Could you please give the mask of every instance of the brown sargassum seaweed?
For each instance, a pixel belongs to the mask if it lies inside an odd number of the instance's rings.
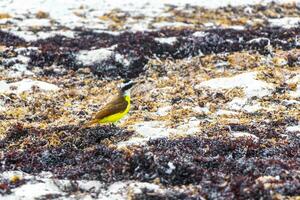
[[[132,133],[113,126],[107,126],[81,129],[77,126],[65,126],[41,130],[33,128],[25,128],[19,124],[11,128],[0,144],[3,151],[1,158],[2,167],[0,171],[11,170],[20,170],[30,173],[38,173],[42,171],[51,171],[59,178],[97,180],[107,182],[113,182],[123,180],[136,180],[160,183],[165,186],[186,186],[190,184],[194,185],[193,193],[179,193],[170,191],[165,198],[173,198],[187,197],[195,198],[199,195],[203,197],[210,198],[270,198],[274,192],[286,196],[299,195],[300,180],[299,173],[299,153],[300,140],[298,134],[290,133],[284,138],[280,137],[284,133],[275,127],[288,122],[284,121],[270,124],[262,124],[258,127],[254,126],[231,125],[232,129],[240,131],[250,130],[262,139],[255,141],[250,138],[234,139],[227,136],[228,132],[227,128],[215,127],[200,136],[192,136],[173,140],[163,139],[152,140],[145,146],[134,146],[123,149],[117,149],[111,144],[128,138]],[[268,187],[258,178],[264,176],[280,176],[280,179],[272,180]],[[136,197],[137,199],[155,197],[150,191],[145,191],[144,195]],[[170,161],[176,167],[170,173],[168,169]]]
[[[162,58],[181,59],[202,54],[206,55],[214,53],[235,52],[243,50],[252,50],[267,56],[270,52],[270,47],[286,50],[298,47],[297,36],[300,32],[299,28],[284,29],[280,28],[261,28],[259,29],[238,30],[230,29],[220,29],[204,30],[205,37],[196,37],[192,35],[196,30],[191,30],[187,29],[181,30],[164,30],[149,32],[125,32],[118,35],[114,35],[107,33],[97,33],[81,30],[77,32],[77,37],[73,39],[62,36],[57,36],[32,42],[27,42],[17,37],[4,32],[0,31],[0,45],[12,46],[38,47],[39,51],[31,50],[28,52],[30,59],[29,65],[43,67],[50,66],[53,64],[66,66],[66,68],[75,69],[82,67],[80,63],[76,62],[76,52],[93,48],[107,48],[117,44],[115,51],[131,61],[128,66],[114,59],[107,60],[94,66],[90,66],[93,72],[101,77],[113,77],[134,78],[144,71],[144,66],[150,59],[155,57]],[[176,37],[177,41],[173,44],[167,44],[156,42],[155,37]],[[102,66],[115,66],[115,68],[111,69]],[[262,38],[259,40],[253,40],[253,39]]]
[[[295,89],[295,85],[289,85],[282,81],[283,75],[296,74],[299,67],[299,43],[297,37],[300,31],[299,27],[287,29],[263,26],[249,26],[246,30],[223,29],[204,29],[192,13],[204,13],[199,17],[205,22],[215,16],[214,20],[220,20],[229,25],[243,25],[245,19],[232,21],[232,13],[238,13],[248,19],[256,18],[256,14],[244,14],[244,8],[222,8],[208,15],[211,11],[190,7],[194,12],[188,14],[170,7],[168,12],[175,13],[176,19],[171,18],[163,20],[196,22],[195,28],[169,29],[145,32],[124,32],[118,35],[106,33],[96,33],[89,30],[75,29],[75,39],[57,36],[32,42],[28,42],[16,36],[0,30],[0,46],[12,47],[0,52],[0,64],[8,69],[18,61],[6,62],[4,59],[24,54],[30,57],[28,69],[40,66],[39,78],[61,85],[65,91],[59,91],[50,97],[37,92],[26,93],[19,96],[12,94],[8,98],[4,98],[4,105],[11,108],[26,107],[33,115],[26,115],[25,111],[0,113],[0,120],[6,123],[4,128],[0,127],[1,134],[0,147],[0,172],[11,170],[19,170],[32,174],[38,174],[43,171],[51,171],[56,178],[76,180],[97,180],[109,184],[118,181],[134,180],[155,183],[166,189],[163,194],[147,189],[140,194],[133,194],[132,199],[272,199],[300,197],[300,132],[287,132],[285,127],[299,124],[298,104],[283,102],[287,100],[294,100],[287,94]],[[166,116],[173,127],[188,117],[203,119],[199,132],[192,136],[180,136],[150,140],[144,146],[136,145],[119,148],[116,144],[121,141],[125,141],[136,133],[129,130],[112,126],[98,126],[84,129],[78,122],[97,108],[86,106],[87,102],[100,102],[104,99],[96,95],[107,96],[116,85],[108,85],[110,79],[132,78],[146,82],[143,89],[139,88],[132,98],[136,98],[128,125],[136,121],[158,120],[151,116],[143,116],[146,111],[155,112],[160,102],[168,103],[178,109]],[[235,98],[243,94],[238,88],[225,93],[206,89],[197,90],[192,87],[198,83],[193,78],[211,78],[241,73],[260,68],[259,79],[274,84],[275,89],[272,95],[256,100],[263,104],[280,106],[282,110],[248,113],[239,113],[235,117],[241,119],[239,123],[230,122],[231,118],[221,117],[212,123],[204,121],[210,114],[197,114],[179,109],[187,105],[204,107],[206,102],[211,102],[210,113]],[[115,52],[120,54],[130,61],[129,66],[114,59],[109,59],[94,66],[84,66],[76,61],[76,54],[81,50],[89,50],[95,48],[106,48],[116,45]],[[253,7],[253,13],[263,13],[269,17],[299,15],[299,9],[294,6],[280,6],[272,3],[270,7],[262,6]],[[12,189],[26,183],[26,178],[18,181],[6,181],[0,183],[0,194],[10,193]],[[247,132],[257,137],[257,140],[250,137],[234,138],[229,134],[233,131]],[[160,43],[154,39],[158,37],[177,37],[173,44]],[[84,102],[82,111],[62,109],[77,102]],[[229,72],[221,72],[216,64],[225,62]],[[158,88],[156,93],[147,94],[146,84]],[[62,72],[47,67],[56,65],[67,70]],[[15,50],[19,47],[35,47],[39,49],[26,49],[22,52]],[[273,61],[272,66],[262,66],[267,58]],[[203,38],[192,35],[197,31],[203,31]],[[62,123],[61,127],[53,123],[58,117]],[[157,93],[161,89],[167,88],[175,90]],[[75,192],[80,189],[74,184],[71,190]],[[282,65],[278,62],[282,57],[287,62]],[[60,196],[52,195],[44,198],[56,198]],[[80,119],[72,120],[69,116],[75,116]],[[183,59],[193,57],[188,63]],[[116,66],[113,70],[104,66]],[[28,101],[27,96],[35,97]],[[141,95],[145,100],[136,97]]]

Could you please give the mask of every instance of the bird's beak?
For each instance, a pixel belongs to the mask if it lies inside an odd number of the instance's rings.
[[[129,84],[130,88],[131,88],[137,83],[133,81]]]
[[[136,84],[138,82],[132,81],[132,86]]]

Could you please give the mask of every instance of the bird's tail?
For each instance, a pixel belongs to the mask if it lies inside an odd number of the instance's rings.
[[[99,121],[96,119],[94,119],[90,121],[85,123],[84,125],[83,123],[83,128],[85,128],[97,123]]]

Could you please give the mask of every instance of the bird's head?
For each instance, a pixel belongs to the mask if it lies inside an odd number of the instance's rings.
[[[125,81],[121,84],[120,89],[123,95],[126,96],[130,94],[130,91],[132,87],[135,83],[131,80],[126,79],[128,80],[123,80]]]

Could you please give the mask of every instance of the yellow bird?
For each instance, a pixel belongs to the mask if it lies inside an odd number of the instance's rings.
[[[96,113],[92,120],[84,125],[87,126],[98,123],[100,124],[107,123],[112,123],[116,122],[122,118],[129,112],[130,108],[130,91],[132,87],[134,84],[134,82],[130,80],[125,80],[119,89],[118,95],[110,102],[100,109],[100,111]]]

